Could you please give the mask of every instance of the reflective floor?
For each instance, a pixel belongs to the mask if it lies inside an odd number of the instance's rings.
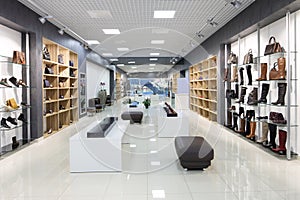
[[[300,200],[300,160],[287,161],[283,159],[279,159],[254,146],[243,139],[229,132],[221,126],[203,119],[193,112],[186,111],[190,124],[190,135],[200,135],[205,137],[215,150],[215,158],[209,168],[204,171],[184,171],[177,160],[174,148],[173,138],[158,138],[157,115],[158,106],[152,105],[150,109],[144,112],[144,116],[142,125],[137,124],[129,125],[124,135],[122,148],[123,152],[123,172],[109,173],[69,173],[69,137],[96,120],[100,120],[107,116],[118,116],[123,111],[127,109],[126,105],[119,103],[94,116],[83,118],[77,123],[46,139],[40,139],[28,147],[0,160],[0,200],[7,200],[106,200],[142,200],[151,199],[186,200],[219,200],[252,199],[265,200],[279,200],[283,199]]]

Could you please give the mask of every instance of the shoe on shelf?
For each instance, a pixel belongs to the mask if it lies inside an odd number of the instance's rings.
[[[44,133],[47,134],[51,134],[53,132],[51,127],[49,130]]]
[[[19,85],[23,86],[24,87],[28,87],[26,83],[21,79],[19,79],[18,84]]]
[[[19,85],[16,78],[13,76],[10,78],[9,77],[9,81],[17,87],[19,87]]]
[[[62,95],[59,96],[60,99],[64,99],[64,96]]]
[[[64,110],[66,108],[62,105],[60,105],[59,108],[60,110]]]
[[[28,107],[32,107],[30,105],[25,102],[21,102],[21,104],[20,102],[21,106]]]
[[[27,123],[27,122],[23,113],[21,113],[18,118],[18,120],[22,121],[23,123]]]
[[[1,78],[0,84],[5,86],[8,87],[13,87],[7,83],[7,78],[3,78],[2,80]]]
[[[9,116],[7,119],[7,121],[14,125],[17,125],[17,119],[15,118],[13,118]]]
[[[16,138],[16,136],[12,137],[12,149],[16,149],[19,145],[19,143]]]
[[[5,128],[11,128],[11,127],[7,125],[6,120],[7,119],[3,118],[1,120],[1,126]]]

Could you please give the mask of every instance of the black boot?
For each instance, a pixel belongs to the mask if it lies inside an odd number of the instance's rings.
[[[273,105],[278,105],[278,104],[282,106],[285,104],[284,99],[285,101],[285,97],[286,91],[287,83],[278,83],[278,98],[276,102],[272,102]]]
[[[16,149],[19,145],[19,143],[16,138],[16,136],[12,137],[12,149]]]
[[[238,99],[237,103],[244,103],[244,98],[246,94],[247,87],[242,87],[241,90],[241,92],[239,100]]]
[[[245,114],[244,111],[244,107],[239,107],[239,116],[240,118],[243,117],[242,114],[244,115]]]
[[[247,65],[246,68],[248,79],[249,83],[248,81],[248,85],[252,85],[252,76],[251,69],[251,65]]]
[[[244,68],[242,68],[244,67],[240,68],[239,72],[240,76],[240,85],[244,85],[244,81],[243,72]]]
[[[3,118],[1,120],[1,126],[5,128],[9,128],[11,127],[7,125],[6,120],[7,119]]]
[[[277,125],[271,124],[269,124],[270,136],[270,143],[269,147],[272,148],[276,148],[276,143],[275,141],[277,133]]]
[[[258,99],[257,95],[257,91],[258,89],[257,88],[253,88],[253,89],[249,95],[248,98],[247,104],[250,105],[257,105],[258,101],[257,99]]]
[[[22,121],[23,123],[27,123],[26,119],[25,118],[23,113],[21,113],[18,118],[18,120]]]
[[[237,84],[235,84],[235,97],[236,99],[239,98],[239,85]]]
[[[232,126],[232,112],[231,111],[227,111],[227,120],[226,127],[227,127],[231,128]]]
[[[238,120],[238,115],[235,111],[233,114],[233,125],[232,129],[235,131],[238,131],[238,122],[237,124]]]
[[[262,86],[261,97],[258,101],[258,103],[267,103],[267,99],[266,98],[268,94],[269,90],[269,84],[263,83]]]

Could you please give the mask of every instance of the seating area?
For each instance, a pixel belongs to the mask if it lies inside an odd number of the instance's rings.
[[[165,103],[165,107],[163,107],[167,114],[167,117],[177,117],[178,115],[176,111],[166,102]]]
[[[118,119],[117,117],[106,117],[98,124],[90,130],[87,133],[87,138],[102,138],[106,136],[112,128]]]
[[[130,120],[130,124],[136,123],[140,123],[141,125],[143,117],[143,112],[141,111],[126,111],[121,114],[121,118],[124,120]]]

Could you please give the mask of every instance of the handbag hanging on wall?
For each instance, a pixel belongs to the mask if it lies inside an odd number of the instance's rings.
[[[232,51],[229,55],[229,57],[227,63],[230,64],[237,64],[237,58],[236,53],[235,55]]]
[[[249,64],[253,63],[253,58],[252,49],[249,49],[248,53],[244,56],[244,59],[243,64]]]
[[[276,68],[278,64],[276,63],[278,62],[275,62],[272,69],[270,70],[269,75],[269,79],[272,80],[277,80],[279,75],[279,73],[277,69]]]
[[[24,52],[14,51],[13,54],[13,58],[12,62],[14,63],[21,64],[26,64],[25,55],[25,53]]]
[[[274,36],[271,36],[269,40],[269,44],[267,45],[266,46],[265,50],[264,55],[269,55],[275,53],[282,52],[282,48],[280,44],[278,43],[280,42],[276,42],[276,40]],[[271,43],[273,38],[274,41],[275,42]]]
[[[44,47],[43,50],[43,59],[48,60],[50,60],[50,54],[47,47]]]

